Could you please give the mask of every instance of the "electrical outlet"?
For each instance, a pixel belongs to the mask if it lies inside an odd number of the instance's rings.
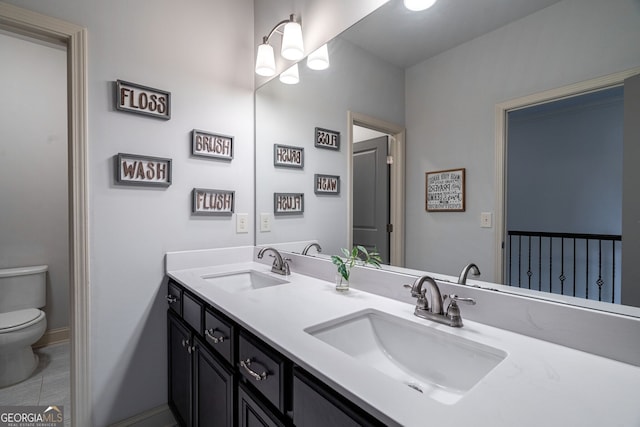
[[[246,213],[240,213],[236,214],[236,233],[248,233],[249,231],[249,226],[248,222],[249,222],[248,214]]]
[[[261,213],[260,216],[260,231],[263,232],[270,232],[271,230],[271,215],[268,213]]]
[[[484,228],[491,228],[492,226],[492,213],[488,212],[482,212],[481,215],[481,227]]]

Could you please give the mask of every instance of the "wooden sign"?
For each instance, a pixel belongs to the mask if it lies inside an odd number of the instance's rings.
[[[229,216],[233,214],[234,210],[234,200],[235,192],[231,191],[199,188],[194,188],[192,192],[192,215],[198,215],[221,216]]]
[[[304,211],[304,193],[274,193],[274,215],[293,215],[302,214]]]
[[[274,144],[274,166],[279,167],[300,168],[301,170],[304,166],[304,148],[300,147],[296,147],[276,144]]]
[[[229,136],[214,134],[194,129],[192,132],[192,153],[194,156],[198,156],[229,160],[233,160],[233,137]]]
[[[115,180],[117,184],[127,185],[167,187],[171,185],[171,169],[172,161],[171,159],[122,153],[118,153],[115,157],[116,166],[115,169]]]
[[[336,131],[315,127],[315,147],[328,149],[339,150],[340,146],[340,133]]]
[[[455,169],[426,173],[426,211],[465,211],[465,168],[460,169]]]
[[[166,120],[170,120],[170,94],[169,92],[140,85],[120,80],[116,80],[116,109],[122,111],[150,116]]]
[[[314,179],[315,184],[314,189],[315,194],[339,195],[340,191],[340,176],[329,175],[315,174]]]

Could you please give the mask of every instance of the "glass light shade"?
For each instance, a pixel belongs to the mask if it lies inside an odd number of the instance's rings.
[[[282,41],[281,55],[286,59],[291,60],[301,60],[304,56],[304,50],[301,26],[298,22],[291,22],[285,23]]]
[[[435,4],[437,0],[404,0],[404,4],[406,8],[412,11],[421,11],[427,9]]]
[[[323,70],[328,68],[330,64],[329,60],[328,49],[327,44],[325,44],[310,54],[307,58],[307,65],[310,69],[317,70]]]
[[[279,78],[282,83],[289,84],[297,84],[299,81],[299,75],[298,66],[299,65],[295,64],[286,70],[281,74],[280,74]]]
[[[267,44],[261,44],[258,48],[255,71],[258,75],[269,77],[274,75],[276,71],[274,51],[271,45]]]

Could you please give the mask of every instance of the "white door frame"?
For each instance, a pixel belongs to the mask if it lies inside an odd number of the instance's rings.
[[[61,42],[67,46],[68,106],[69,188],[70,274],[71,377],[70,381],[72,406],[71,411],[72,426],[91,426],[91,401],[89,345],[90,322],[89,309],[89,279],[88,176],[88,147],[87,126],[88,122],[87,87],[87,32],[86,28],[11,5],[0,2],[0,26],[7,30]]]
[[[622,85],[625,79],[640,73],[640,66],[631,69],[585,81],[510,100],[496,105],[495,112],[495,122],[496,188],[495,224],[496,228],[495,251],[495,271],[497,283],[504,283],[504,267],[503,244],[507,230],[505,220],[507,212],[505,202],[507,164],[506,160],[507,140],[507,124],[506,115],[510,111],[548,102],[580,95],[610,87]]]
[[[404,248],[405,234],[405,138],[405,129],[401,126],[359,113],[347,111],[348,123],[347,174],[349,181],[347,188],[347,194],[348,204],[347,211],[348,247],[351,248],[353,244],[353,200],[352,196],[353,188],[353,126],[355,125],[391,135],[393,138],[391,142],[391,155],[393,159],[390,169],[390,221],[393,226],[393,230],[390,234],[390,265],[403,267],[405,262]]]

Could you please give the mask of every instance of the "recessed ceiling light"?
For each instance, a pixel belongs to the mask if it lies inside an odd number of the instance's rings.
[[[435,4],[437,0],[404,0],[404,4],[406,8],[412,11],[420,11],[425,10],[429,8]]]

